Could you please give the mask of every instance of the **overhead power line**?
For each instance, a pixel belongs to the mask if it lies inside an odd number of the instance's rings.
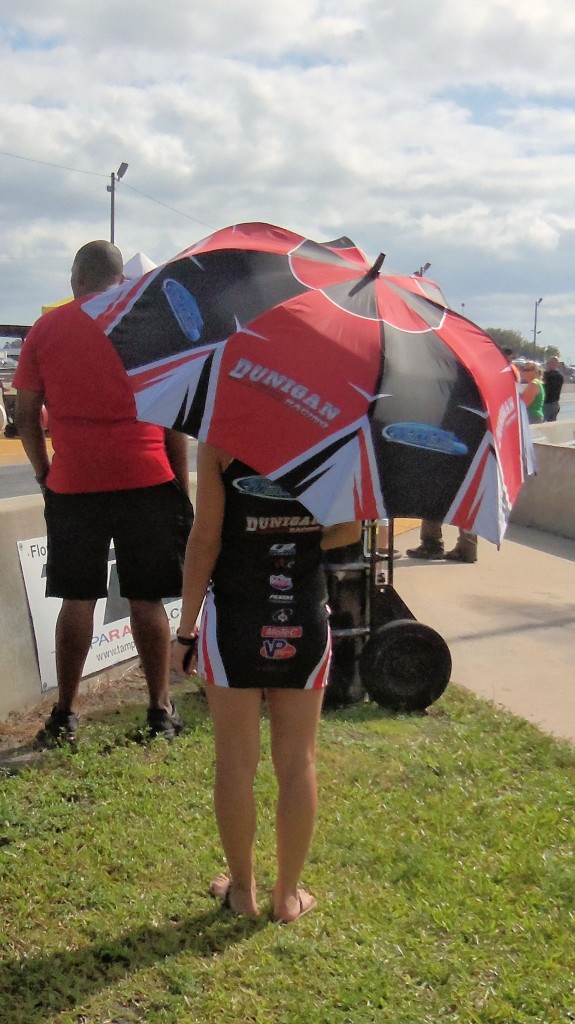
[[[75,168],[33,158],[23,156],[5,151],[0,150],[0,155],[2,155],[23,161],[64,170],[76,173],[109,179],[109,175],[97,172]],[[124,182],[122,187],[136,193],[149,200],[185,218],[193,221],[201,225],[212,229],[212,225],[197,218],[187,214],[129,185]]]
[[[58,164],[27,157],[0,150],[0,154],[5,156],[24,161],[74,172],[92,176],[105,177],[109,176],[97,172],[68,167],[68,166]]]
[[[124,182],[122,187],[136,193],[161,206],[197,223],[209,228],[212,229],[213,226],[197,218],[187,214],[143,192]]]

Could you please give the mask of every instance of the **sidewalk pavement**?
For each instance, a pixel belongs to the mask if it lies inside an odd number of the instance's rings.
[[[394,587],[417,620],[436,629],[446,639],[453,660],[452,682],[526,719],[552,735],[575,743],[575,542],[528,528],[511,525],[500,549],[480,538],[477,564],[414,560],[404,556],[394,564]],[[418,545],[418,529],[398,535],[395,546],[402,552]],[[454,545],[458,530],[448,526],[443,529],[446,550]]]
[[[9,439],[0,434],[0,466],[12,466],[26,464],[27,458],[23,448],[20,438]]]
[[[0,433],[0,467],[6,467],[24,465],[29,463],[20,438],[6,438]],[[51,439],[48,437],[46,441],[49,454],[53,454]]]
[[[416,619],[436,629],[448,643],[453,661],[452,681],[528,720],[551,734],[575,743],[575,542],[536,530],[511,525],[500,549],[480,538],[477,563],[470,565],[440,561],[420,561],[403,557],[394,563],[394,587]],[[418,545],[419,531],[414,520],[398,520],[394,545],[401,551]],[[0,445],[0,466],[27,461],[20,441],[3,439]],[[455,544],[458,530],[449,526],[443,528],[446,550]]]

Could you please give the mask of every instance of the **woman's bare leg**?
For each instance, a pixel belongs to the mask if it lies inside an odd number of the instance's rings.
[[[255,917],[258,913],[253,865],[253,852],[256,824],[256,816],[253,786],[260,753],[259,733],[262,692],[258,689],[232,689],[208,685],[206,691],[214,730],[216,759],[216,772],[214,792],[215,813],[223,848],[229,868],[231,884],[228,895],[229,905],[235,912]],[[220,897],[225,895],[226,881],[220,876],[212,882],[211,892]]]
[[[277,878],[274,888],[274,918],[288,923],[315,906],[315,899],[298,885],[312,838],[317,810],[317,791],[315,761],[316,739],[323,697],[322,690],[292,690],[270,689],[265,692],[270,720],[273,765],[279,788],[276,816]]]

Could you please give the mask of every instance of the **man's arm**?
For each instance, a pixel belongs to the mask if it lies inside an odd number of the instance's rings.
[[[187,494],[189,494],[189,440],[188,436],[180,432],[170,429],[165,429],[165,442],[168,458],[176,478]]]
[[[41,413],[44,395],[40,392],[23,389],[17,392],[15,411],[15,424],[27,456],[33,468],[38,483],[43,487],[50,465],[44,431],[41,424]]]

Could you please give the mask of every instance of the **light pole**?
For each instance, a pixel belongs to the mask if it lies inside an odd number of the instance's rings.
[[[116,173],[112,172],[110,185],[106,189],[110,193],[111,199],[110,243],[114,243],[115,221],[115,186],[117,181],[121,180],[128,168],[128,164],[122,161]]]
[[[417,270],[414,272],[414,276],[421,277],[425,276],[424,275],[431,266],[432,265],[428,262],[427,262]]]
[[[534,308],[534,314],[533,337],[533,354],[535,359],[536,349],[536,338],[538,333],[537,328],[538,308],[542,301],[543,301],[543,297],[542,297],[535,301]]]

